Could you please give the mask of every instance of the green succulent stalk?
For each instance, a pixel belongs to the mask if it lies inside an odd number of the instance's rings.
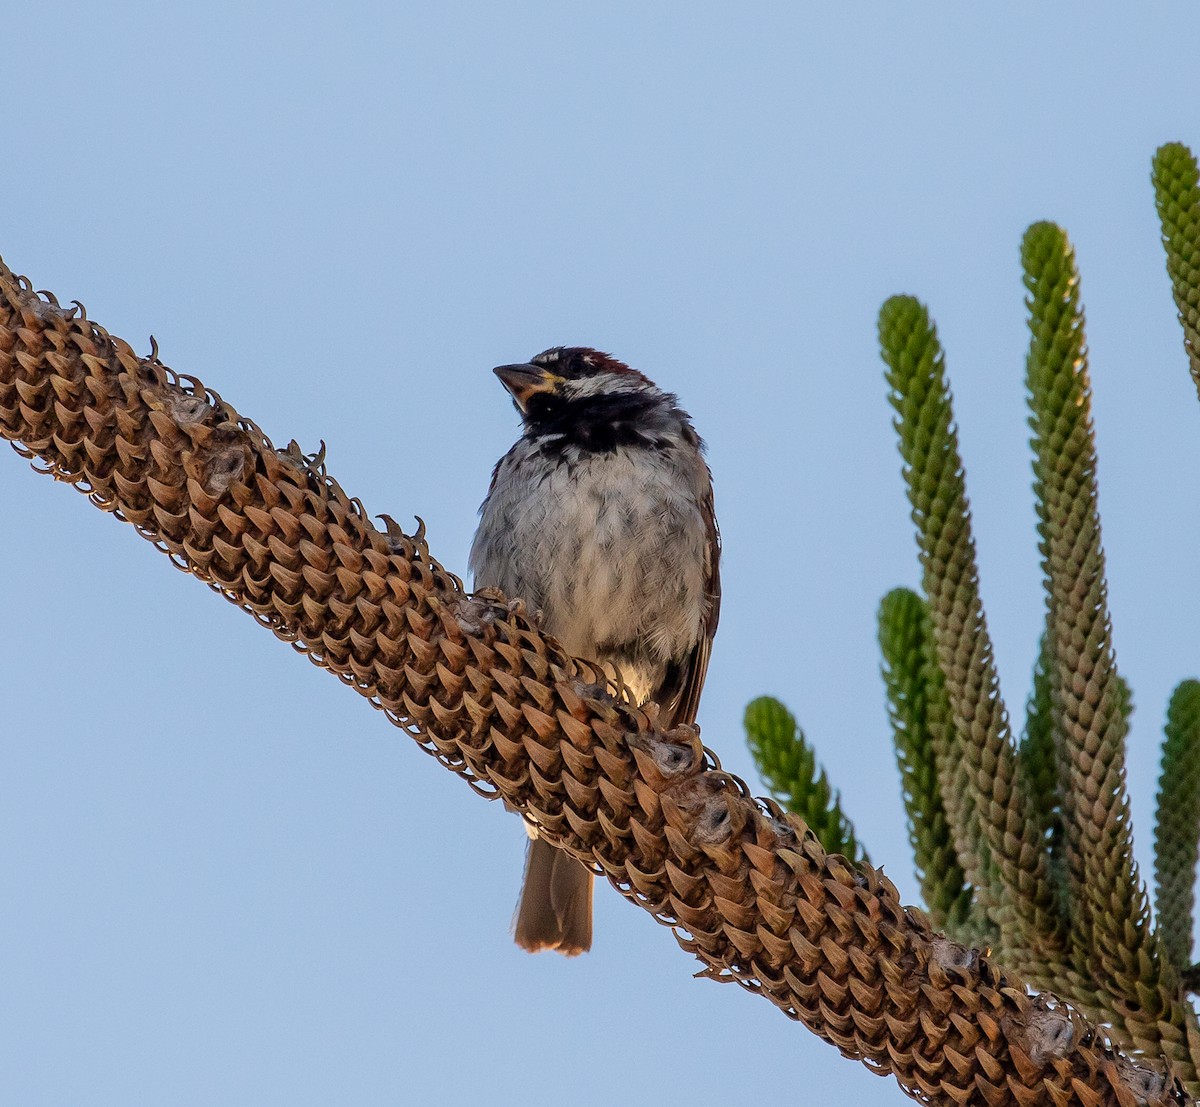
[[[1183,144],[1171,143],[1160,147],[1153,158],[1152,178],[1162,230],[1162,238],[1167,257],[1167,267],[1184,334],[1184,342],[1194,383],[1200,391],[1200,169],[1191,151]]]
[[[1150,918],[1148,898],[1134,861],[1124,756],[1130,697],[1118,674],[1113,649],[1097,501],[1095,449],[1079,280],[1073,251],[1064,232],[1050,222],[1031,225],[1021,246],[1032,338],[1026,367],[1039,537],[1047,604],[1047,629],[1043,679],[1053,711],[1052,731],[1069,916],[1068,922],[1073,961],[1094,983],[1106,1016],[1139,1048],[1158,1048],[1164,1037],[1162,1023],[1183,1029],[1174,975],[1162,959]],[[1131,994],[1140,998],[1135,1008],[1127,1002]]]
[[[965,945],[990,945],[995,936],[960,863],[947,810],[961,801],[957,768],[949,754],[950,719],[943,678],[933,658],[932,634],[926,604],[916,593],[900,587],[885,595],[879,610],[879,637],[883,661],[883,672],[911,844],[924,902],[934,925]],[[955,821],[962,825],[962,813],[955,811]]]
[[[1063,967],[1061,926],[1049,876],[1042,830],[1032,811],[999,689],[999,682],[980,595],[965,483],[940,343],[926,308],[911,296],[889,298],[880,311],[879,332],[914,521],[936,655],[951,714],[950,758],[963,765],[964,798],[962,816],[968,824],[955,829],[955,841],[984,841],[997,878],[989,913],[997,931],[997,953],[1020,971],[1044,981],[1056,981]],[[982,858],[959,856],[970,878],[984,870]]]
[[[867,854],[856,838],[853,826],[840,807],[840,797],[831,789],[825,773],[793,716],[778,700],[764,696],[753,700],[746,708],[744,722],[749,746],[760,774],[774,798],[786,809],[802,819],[828,852],[842,854],[856,863],[868,860]]]
[[[1031,693],[1027,703],[1026,723],[1019,750],[1030,792],[1030,801],[1045,835],[1050,861],[1051,878],[1057,892],[1063,917],[1070,915],[1068,879],[1064,869],[1062,811],[1059,796],[1058,761],[1061,739],[1051,685],[1054,662],[1049,625],[1043,633],[1035,666]],[[1132,709],[1132,695],[1124,678],[1117,676],[1118,690],[1121,696],[1121,711],[1127,728]]]
[[[1061,851],[1062,826],[1057,775],[1057,738],[1055,732],[1055,715],[1052,692],[1053,653],[1050,638],[1051,630],[1048,626],[1042,636],[1034,671],[1032,690],[1026,706],[1026,723],[1020,747],[1020,758],[1029,791],[1030,802],[1048,845],[1052,863]]]
[[[1194,889],[1197,860],[1200,853],[1200,681],[1186,680],[1178,686],[1172,696],[1168,708],[1156,813],[1155,844],[1156,911],[1164,955],[1181,974],[1190,968],[1192,956]]]

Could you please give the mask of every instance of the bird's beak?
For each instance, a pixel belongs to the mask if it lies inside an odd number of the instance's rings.
[[[535,365],[526,363],[497,366],[493,371],[510,394],[521,411],[525,411],[531,397],[538,393],[553,392],[563,378]]]

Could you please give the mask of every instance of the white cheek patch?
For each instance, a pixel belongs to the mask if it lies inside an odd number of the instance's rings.
[[[657,391],[653,386],[637,379],[623,374],[602,373],[588,378],[566,381],[562,387],[563,394],[569,399],[585,398],[597,395],[612,395],[646,393]]]

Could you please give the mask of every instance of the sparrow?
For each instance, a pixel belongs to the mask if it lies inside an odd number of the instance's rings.
[[[720,540],[703,443],[676,397],[612,356],[587,347],[552,347],[525,363],[502,365],[493,370],[511,396],[523,424],[522,435],[495,466],[469,558],[475,589],[495,588],[539,614],[541,629],[557,638],[567,652],[617,671],[636,704],[655,703],[664,729],[695,721],[720,609]],[[537,826],[527,826],[531,837],[514,925],[515,942],[530,953],[550,948],[570,957],[591,948],[593,874],[582,863],[537,836]]]

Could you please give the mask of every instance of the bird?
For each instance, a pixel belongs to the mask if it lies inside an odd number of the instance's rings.
[[[520,599],[568,653],[616,670],[636,705],[655,704],[664,729],[695,722],[720,611],[720,537],[714,507],[712,479],[702,441],[677,398],[628,365],[592,347],[548,348],[526,362],[497,366],[493,371],[510,395],[522,422],[522,434],[495,465],[469,559],[475,590],[497,589],[511,600]],[[569,957],[591,949],[593,874],[584,864],[546,841],[527,823],[530,841],[512,932],[517,945],[528,951],[554,950]]]

